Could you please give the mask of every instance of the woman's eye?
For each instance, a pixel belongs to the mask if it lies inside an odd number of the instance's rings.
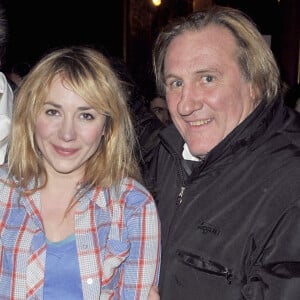
[[[57,110],[53,109],[48,109],[47,111],[46,109],[46,114],[50,116],[55,116],[59,114],[59,112]]]
[[[86,120],[93,120],[94,118],[94,116],[92,114],[88,113],[82,113],[81,115],[81,119],[82,118]]]

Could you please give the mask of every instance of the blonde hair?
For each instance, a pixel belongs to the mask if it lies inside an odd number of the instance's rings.
[[[47,175],[35,139],[35,126],[37,118],[42,108],[51,83],[55,76],[59,75],[67,85],[93,108],[107,116],[105,128],[105,133],[95,154],[87,161],[83,184],[89,188],[97,186],[106,187],[119,184],[123,177],[132,177],[141,180],[137,161],[135,157],[136,137],[127,103],[126,95],[121,83],[111,67],[108,59],[98,50],[83,46],[77,46],[54,50],[42,58],[31,70],[22,84],[16,96],[13,113],[8,160],[9,175],[14,177],[21,187],[31,193],[42,187],[47,183]],[[28,191],[28,185],[33,180],[34,184]],[[40,178],[46,178],[43,183],[39,183]]]

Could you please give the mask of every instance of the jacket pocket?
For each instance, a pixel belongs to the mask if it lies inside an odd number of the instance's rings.
[[[186,251],[181,250],[177,249],[176,253],[180,261],[185,264],[201,271],[218,276],[222,276],[223,277],[227,280],[228,284],[231,284],[231,281],[233,277],[233,273],[232,270],[218,263],[204,258],[198,255],[193,254]]]

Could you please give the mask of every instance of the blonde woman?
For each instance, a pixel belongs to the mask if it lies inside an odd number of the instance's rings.
[[[53,51],[40,60],[30,72],[18,91],[13,114],[12,128],[7,165],[0,169],[0,298],[20,300],[29,299],[88,299],[147,299],[151,287],[157,285],[160,265],[160,225],[154,200],[141,183],[138,165],[135,159],[135,135],[122,86],[104,56],[96,50],[86,47],[70,47]]]

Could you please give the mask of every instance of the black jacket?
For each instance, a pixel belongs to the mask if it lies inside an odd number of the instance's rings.
[[[156,187],[155,195],[158,205],[162,229],[162,260],[160,280],[160,290],[161,300],[198,300],[239,300],[243,299],[292,300],[300,300],[300,115],[286,107],[281,99],[277,99],[273,104],[268,106],[263,101],[254,112],[209,153],[204,161],[191,166],[182,159],[183,140],[173,125],[161,131],[161,145],[151,171]]]

